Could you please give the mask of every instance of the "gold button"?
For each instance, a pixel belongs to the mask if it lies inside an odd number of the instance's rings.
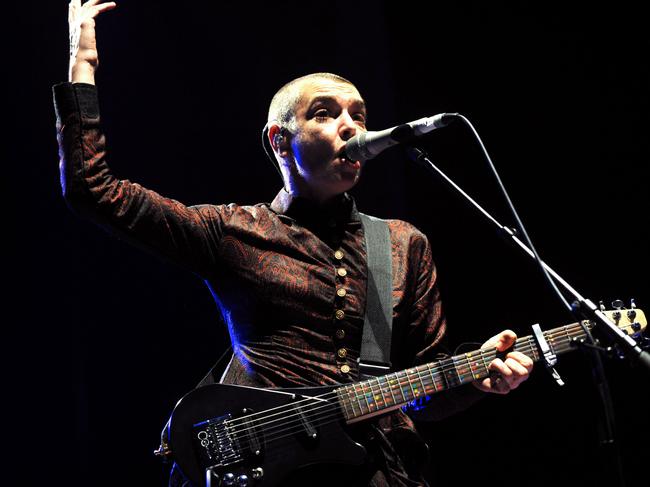
[[[339,358],[345,358],[347,354],[347,350],[345,348],[341,348],[337,350],[337,354]]]
[[[343,259],[344,255],[342,251],[340,250],[336,250],[334,254],[334,257],[338,260],[339,260]]]
[[[339,288],[338,290],[337,288],[336,294],[340,297],[344,297],[346,294],[346,290],[343,288]]]
[[[341,320],[345,317],[345,313],[344,311],[339,309],[340,310],[336,310],[335,315],[336,319]]]
[[[337,270],[337,274],[341,277],[345,277],[347,274],[347,272],[345,268],[338,268]]]
[[[335,333],[336,338],[341,339],[343,339],[345,336],[345,330],[341,329],[337,329]]]
[[[350,369],[349,365],[345,364],[340,367],[340,371],[345,374],[349,373],[350,371]]]

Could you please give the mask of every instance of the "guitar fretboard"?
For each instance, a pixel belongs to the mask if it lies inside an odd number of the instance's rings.
[[[345,417],[349,421],[399,407],[413,400],[475,381],[485,379],[489,374],[488,367],[491,361],[497,357],[496,349],[480,349],[474,351],[390,374],[341,387],[336,390],[341,408]],[[558,355],[574,349],[573,341],[587,336],[579,322],[543,332],[544,336],[553,353]],[[538,346],[532,335],[517,339],[512,349],[526,355],[536,362],[541,358]],[[590,328],[594,325],[586,320],[581,323]]]

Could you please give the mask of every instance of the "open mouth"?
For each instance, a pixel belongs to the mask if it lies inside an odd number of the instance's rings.
[[[355,161],[349,158],[348,157],[345,151],[345,147],[344,147],[337,153],[336,157],[340,159],[343,163],[348,164],[355,167],[359,167],[360,165],[359,161]]]

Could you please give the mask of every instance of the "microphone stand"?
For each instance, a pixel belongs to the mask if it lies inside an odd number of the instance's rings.
[[[650,353],[642,349],[633,338],[627,335],[620,329],[590,300],[584,297],[540,258],[536,253],[517,237],[515,230],[501,224],[433,163],[424,150],[411,145],[407,151],[412,160],[442,177],[449,185],[496,227],[499,234],[507,241],[511,242],[539,264],[540,268],[552,277],[574,300],[570,307],[573,314],[588,320],[595,324],[596,328],[600,330],[617,344],[622,353],[632,362],[641,364],[650,373]],[[616,472],[619,478],[619,486],[624,487],[624,480],[620,458],[614,438],[614,425],[613,408],[610,394],[600,355],[600,348],[594,344],[585,344],[583,348],[592,350],[592,368],[593,378],[602,404],[603,426],[600,443],[601,447],[615,448]],[[587,328],[583,326],[589,338],[591,336]],[[556,372],[552,370],[554,377]],[[560,295],[561,300],[565,299]]]
[[[623,332],[590,300],[584,297],[542,260],[538,263],[573,297],[572,310],[584,319],[594,322],[597,328],[601,330],[613,340],[619,347],[624,355],[634,362],[638,362],[650,372],[650,354],[642,349],[633,338]],[[504,238],[511,241],[525,253],[535,260],[534,253],[517,236],[514,229],[504,226],[482,207],[432,162],[424,150],[413,146],[406,151],[414,161],[435,172],[460,194],[488,220],[493,224]]]

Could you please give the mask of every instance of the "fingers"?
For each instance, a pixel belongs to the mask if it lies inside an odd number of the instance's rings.
[[[502,352],[512,347],[516,341],[517,335],[511,330],[505,330],[496,336],[496,343],[495,347],[498,351]]]
[[[523,367],[528,374],[532,371],[534,363],[532,359],[526,355],[516,351],[508,353],[506,357],[506,361],[511,360]]]
[[[481,348],[495,348],[499,351],[502,352],[512,347],[516,341],[517,335],[511,330],[504,330],[504,331],[492,337],[483,344]]]
[[[506,357],[505,361],[498,358],[493,360],[489,365],[490,376],[479,383],[475,383],[476,387],[485,392],[500,394],[506,394],[515,389],[528,378],[533,367],[533,360],[519,352],[510,352]]]
[[[89,0],[82,5],[80,0],[71,0],[69,7],[69,20],[74,18],[75,19],[93,18],[102,13],[113,9],[117,6],[116,2],[111,2],[99,3],[103,0]]]
[[[97,11],[96,15],[97,15],[106,11],[108,11],[113,9],[118,5],[114,2],[108,2],[98,6],[96,10]]]

